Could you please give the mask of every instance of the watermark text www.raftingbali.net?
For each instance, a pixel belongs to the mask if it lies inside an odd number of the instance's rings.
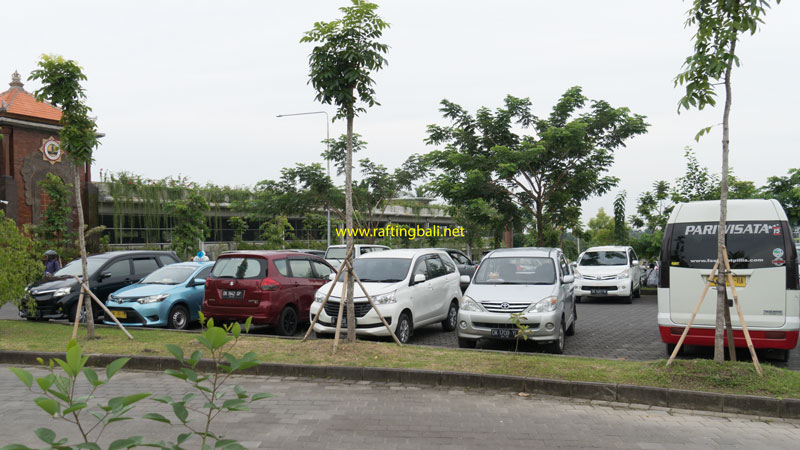
[[[419,226],[413,227],[403,227],[391,224],[380,228],[364,229],[366,228],[344,229],[336,229],[336,233],[339,238],[349,235],[355,238],[406,238],[410,240],[426,237],[451,238],[464,237],[464,229],[459,227],[457,228],[444,227],[436,225],[425,228]]]

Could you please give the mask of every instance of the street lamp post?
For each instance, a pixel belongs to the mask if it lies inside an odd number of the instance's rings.
[[[329,178],[331,177],[330,166],[330,143],[329,126],[330,122],[328,113],[325,111],[315,111],[311,112],[308,112],[285,114],[276,115],[277,118],[295,116],[319,114],[324,114],[326,118],[326,142],[328,159],[326,157],[327,165],[327,174]],[[327,245],[331,246],[331,227],[330,206],[326,204],[327,214]]]

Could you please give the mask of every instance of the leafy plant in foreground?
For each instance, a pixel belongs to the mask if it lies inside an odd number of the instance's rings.
[[[82,442],[70,445],[67,438],[58,438],[55,432],[45,427],[34,429],[36,436],[46,444],[45,449],[82,449],[101,450],[97,443],[109,424],[132,419],[127,415],[137,402],[151,395],[151,393],[138,393],[122,397],[111,398],[106,404],[98,404],[94,410],[89,404],[98,388],[108,383],[115,374],[128,362],[130,358],[118,358],[106,367],[106,379],[102,381],[94,370],[85,366],[89,356],[83,356],[81,348],[75,339],[67,344],[66,360],[51,359],[47,365],[48,375],[36,378],[26,370],[12,367],[10,370],[21,380],[30,391],[34,393],[34,380],[42,395],[34,399],[34,403],[54,419],[60,419],[75,425],[80,431]],[[142,443],[142,438],[137,436],[123,440],[115,441],[109,446],[110,450],[131,448]],[[78,378],[82,374],[91,386],[87,395],[79,395],[77,387]],[[20,444],[5,445],[1,450],[31,450]],[[66,376],[55,374],[55,362],[62,368]],[[86,410],[94,417],[94,422],[84,414]],[[40,364],[45,365],[43,359],[37,358]]]
[[[182,348],[171,344],[165,347],[184,367],[178,370],[165,370],[166,374],[184,381],[192,386],[198,394],[188,393],[179,400],[175,400],[169,396],[157,396],[152,399],[171,406],[177,423],[158,413],[147,413],[144,418],[172,425],[176,424],[184,426],[188,431],[179,435],[174,443],[158,443],[162,449],[178,450],[194,435],[201,439],[201,449],[244,450],[244,447],[235,440],[211,432],[211,423],[223,411],[249,411],[249,404],[255,401],[270,397],[266,392],[250,395],[238,384],[228,391],[222,388],[233,373],[256,366],[259,362],[254,352],[248,352],[240,358],[235,357],[231,352],[238,342],[241,335],[242,327],[238,322],[224,327],[218,327],[214,325],[213,319],[209,319],[206,327],[197,339],[210,353],[213,366],[213,373],[206,374],[198,373],[197,367],[204,354],[199,350],[195,351],[186,359]],[[189,417],[190,410],[202,416],[199,427]],[[245,333],[249,332],[252,317],[248,318],[244,326]],[[203,402],[201,406],[194,406],[191,402],[196,398]],[[201,312],[200,319],[203,324],[204,318]]]
[[[509,320],[513,323],[517,330],[515,336],[515,353],[518,349],[519,339],[522,338],[525,342],[528,338],[528,334],[530,326],[522,322],[528,319],[521,312],[511,314]]]

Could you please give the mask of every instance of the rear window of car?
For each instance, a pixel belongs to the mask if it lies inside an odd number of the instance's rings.
[[[258,258],[236,257],[230,257],[226,258],[221,258],[217,261],[212,270],[212,277],[217,278],[253,279],[260,278],[266,277],[265,260]]]
[[[726,224],[726,244],[732,269],[748,269],[786,266],[787,258],[783,230],[779,222],[747,221],[733,221]],[[707,269],[712,268],[717,258],[717,223],[675,223],[673,228],[670,246],[670,266],[675,267],[698,268]]]
[[[344,259],[348,250],[344,247],[332,247],[327,250],[325,257],[325,259]]]

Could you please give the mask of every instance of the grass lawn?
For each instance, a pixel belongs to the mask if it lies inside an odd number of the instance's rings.
[[[765,377],[759,377],[750,362],[717,364],[709,360],[678,360],[669,368],[665,368],[665,360],[646,362],[622,361],[523,353],[486,352],[413,346],[399,347],[392,343],[358,341],[352,345],[342,342],[335,356],[331,354],[332,340],[311,340],[304,343],[297,340],[262,337],[244,337],[237,345],[235,353],[256,351],[264,362],[323,365],[402,368],[512,375],[567,380],[619,383],[715,392],[760,395],[787,398],[800,398],[800,373],[763,364]],[[98,340],[88,341],[80,337],[85,336],[85,329],[80,328],[79,337],[85,354],[169,355],[164,346],[169,343],[183,347],[186,354],[201,348],[195,334],[153,330],[129,330],[136,340],[130,341],[119,329],[97,328]],[[63,352],[71,336],[72,327],[58,324],[0,320],[0,349],[36,352]]]

